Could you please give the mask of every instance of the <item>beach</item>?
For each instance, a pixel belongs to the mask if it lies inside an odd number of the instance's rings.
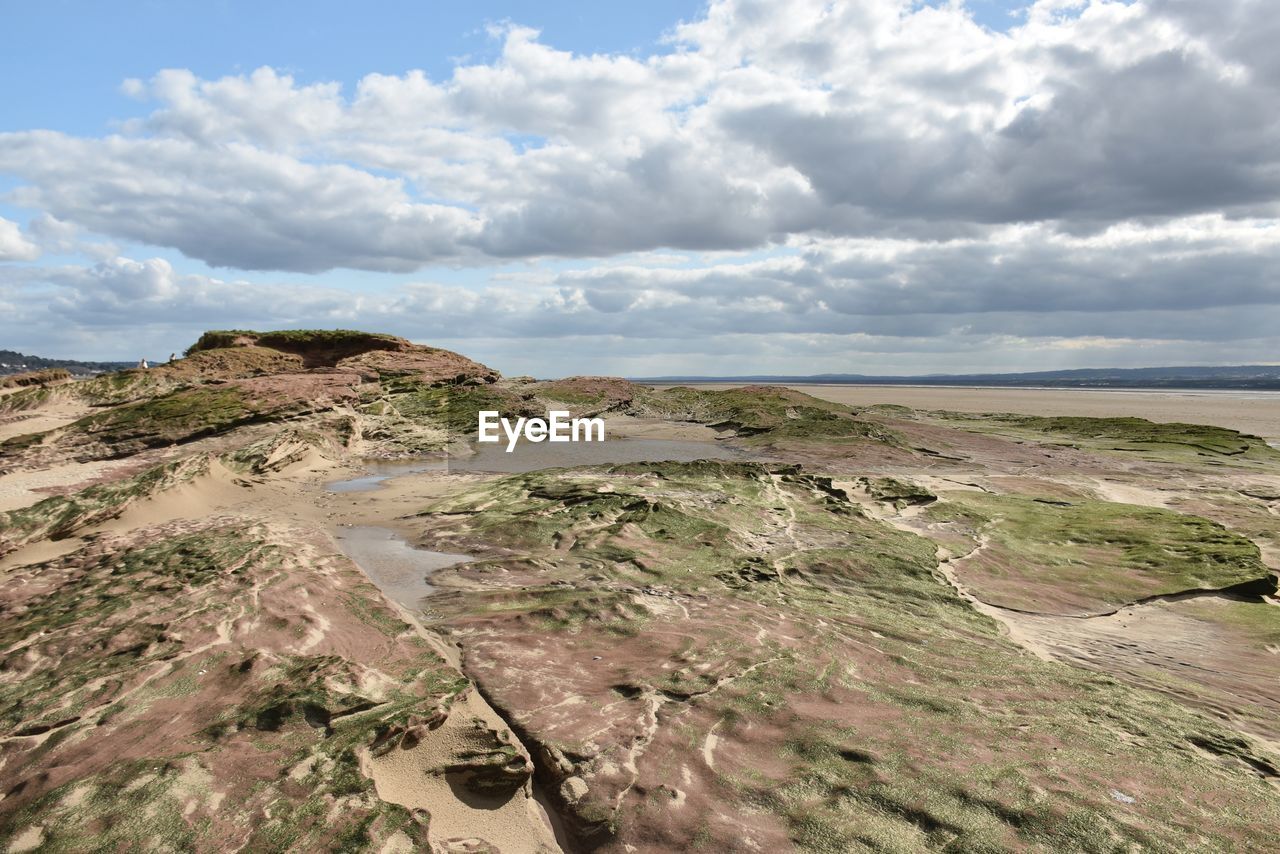
[[[788,386],[822,399],[855,406],[898,404],[914,408],[979,413],[1005,412],[1040,416],[1139,417],[1159,422],[1178,422],[1214,425],[1237,430],[1280,443],[1280,392],[1236,390],[1161,390],[957,387],[900,385],[805,384]],[[736,387],[747,383],[707,383],[697,387],[711,389]]]

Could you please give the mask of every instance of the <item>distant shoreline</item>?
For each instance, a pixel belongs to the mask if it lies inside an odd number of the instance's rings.
[[[1205,387],[1157,386],[1071,386],[998,384],[994,385],[908,382],[897,383],[881,382],[856,383],[844,382],[800,381],[784,379],[774,381],[729,379],[667,380],[633,379],[635,383],[659,387],[698,386],[718,386],[739,387],[749,385],[773,385],[797,387],[862,388],[868,389],[889,388],[952,390],[1068,392],[1088,392],[1173,395],[1245,395],[1280,396],[1280,388],[1258,388],[1223,386]]]
[[[903,384],[803,383],[773,383],[833,402],[858,407],[895,404],[925,411],[948,411],[973,414],[1010,413],[1041,416],[1138,417],[1159,422],[1179,422],[1216,425],[1260,437],[1280,448],[1280,392],[1273,390],[1231,389],[1105,388]],[[731,388],[760,383],[719,381],[694,383],[650,382],[654,386],[696,385],[705,388]]]
[[[686,375],[667,375],[632,378],[636,382],[650,384],[765,384],[772,385],[877,386],[999,389],[1004,388],[1095,390],[1172,391],[1280,391],[1280,365],[1255,364],[1224,366],[1176,366],[1125,368],[1088,368],[1039,371],[944,373],[905,375],[888,375],[845,373],[794,375],[751,374],[728,376]]]

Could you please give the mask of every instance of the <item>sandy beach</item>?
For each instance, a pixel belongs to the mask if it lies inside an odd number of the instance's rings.
[[[1005,412],[1034,415],[1074,415],[1096,417],[1142,417],[1153,421],[1209,424],[1238,430],[1280,442],[1280,392],[1192,390],[1109,390],[823,384],[789,386],[822,399],[852,405],[898,404],[920,409],[936,409],[976,413]],[[730,388],[745,383],[697,384],[701,388]]]

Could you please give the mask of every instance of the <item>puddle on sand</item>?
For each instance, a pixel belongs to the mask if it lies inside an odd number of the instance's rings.
[[[341,529],[336,537],[342,549],[388,597],[415,614],[422,608],[421,600],[435,591],[428,579],[431,574],[440,569],[472,560],[471,556],[438,552],[415,548],[390,529],[374,526],[355,526]]]
[[[476,446],[476,454],[467,458],[367,461],[367,474],[327,485],[330,492],[351,493],[377,489],[383,481],[408,474],[430,471],[516,473],[552,468],[651,461],[690,461],[702,459],[751,460],[751,454],[731,447],[700,441],[637,439],[619,439],[590,443],[519,443],[511,453],[505,452],[505,444]],[[473,559],[466,555],[450,554],[415,548],[390,529],[377,526],[352,526],[338,531],[339,546],[389,598],[416,614],[423,608],[422,599],[435,592],[427,577],[440,569]]]
[[[367,474],[355,478],[329,483],[326,487],[329,492],[341,493],[367,491],[377,488],[383,481],[407,474],[429,471],[446,471],[448,466],[444,459],[413,459],[397,461],[368,460],[363,463]]]
[[[520,441],[512,452],[507,453],[505,443],[497,444],[473,445],[473,456],[393,461],[369,460],[365,464],[368,474],[327,484],[328,491],[338,493],[360,492],[376,489],[386,480],[413,473],[432,472],[521,473],[543,469],[653,461],[690,461],[704,459],[741,461],[766,459],[736,448],[702,441],[639,439],[615,439],[602,442],[560,443],[532,443]]]

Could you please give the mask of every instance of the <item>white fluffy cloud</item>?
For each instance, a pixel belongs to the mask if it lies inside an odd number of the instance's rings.
[[[1161,348],[1253,340],[1256,360],[1275,342],[1257,326],[1280,302],[1280,126],[1271,115],[1280,96],[1280,20],[1255,0],[1038,0],[1007,34],[983,29],[958,2],[926,6],[913,0],[716,0],[701,19],[675,28],[665,49],[648,56],[570,54],[514,24],[494,32],[502,48],[493,62],[460,66],[446,79],[370,74],[349,91],[334,83],[303,84],[270,68],[211,81],[174,69],[123,86],[152,109],[111,136],[83,138],[46,130],[0,133],[0,170],[21,181],[9,201],[39,212],[28,237],[0,219],[0,259],[32,260],[40,246],[70,246],[76,232],[171,249],[220,268],[274,272],[275,286],[180,275],[162,261],[128,262],[101,245],[82,268],[9,274],[8,294],[54,294],[40,310],[83,324],[163,323],[198,313],[262,324],[346,319],[420,337],[535,339],[590,335],[657,341],[712,340],[782,360],[764,341],[812,335],[891,351],[934,352],[922,341],[1073,340],[1107,351],[1117,341],[1137,358]],[[372,296],[307,286],[298,276],[342,268],[404,273],[446,264],[474,268],[518,259],[531,261],[529,273],[479,289],[422,284]],[[610,262],[672,251],[688,253],[675,265]]]
[[[974,234],[992,224],[1047,221],[1067,230],[1103,227],[1126,219],[1218,213],[1274,217],[1280,188],[1280,128],[1271,118],[1278,83],[1268,42],[1203,17],[1199,4],[1168,2],[1035,3],[1025,23],[1006,34],[984,30],[957,4],[924,7],[905,0],[775,3],[758,0],[725,0],[673,34],[673,50],[645,58],[570,54],[541,43],[536,32],[513,26],[501,32],[502,52],[493,63],[461,66],[447,80],[370,74],[349,94],[333,83],[303,85],[269,68],[212,81],[172,69],[125,89],[160,106],[117,136],[83,140],[47,131],[0,134],[0,168],[27,181],[18,200],[105,235],[171,247],[218,266],[310,272],[337,267],[392,271],[493,257],[594,256],[659,248],[732,249],[766,245],[793,235]],[[1245,15],[1256,3],[1232,0],[1220,5]],[[1254,29],[1277,28],[1255,8]]]
[[[27,238],[16,223],[0,217],[0,261],[27,261],[34,260],[40,256],[40,248]]]

